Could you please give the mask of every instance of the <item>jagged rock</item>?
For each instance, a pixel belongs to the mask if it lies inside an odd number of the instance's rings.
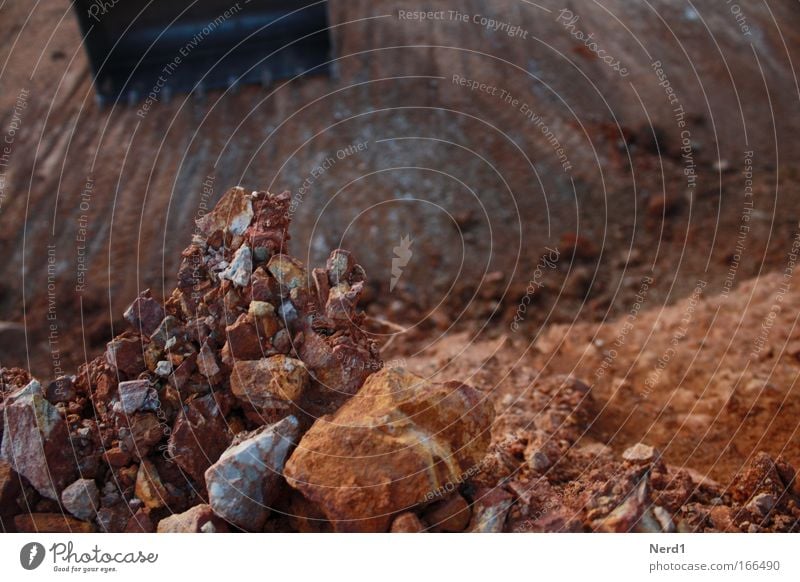
[[[343,249],[336,249],[330,254],[326,264],[326,269],[330,285],[335,286],[347,280],[352,271],[355,266],[355,262],[350,252]]]
[[[161,520],[158,524],[157,529],[158,533],[222,533],[228,531],[227,523],[215,516],[210,506],[205,504],[201,504],[194,507],[181,514],[172,515]]]
[[[366,349],[360,346],[344,345],[331,346],[325,337],[312,333],[308,333],[299,349],[299,355],[310,371],[314,380],[331,392],[348,395],[355,394],[370,375],[380,369],[382,363]]]
[[[759,493],[767,493],[773,495],[776,499],[780,499],[786,487],[777,470],[774,460],[766,453],[762,451],[757,453],[744,470],[737,474],[734,478],[729,489],[730,493],[734,500],[740,503],[745,503]]]
[[[175,341],[182,331],[182,327],[179,320],[176,317],[169,315],[164,318],[150,336],[151,341],[157,346],[163,349],[171,341]]]
[[[272,338],[277,331],[279,330],[280,326],[274,306],[270,303],[263,301],[252,301],[249,306],[248,313],[256,327],[259,337]]]
[[[131,454],[126,450],[124,450],[118,446],[106,450],[103,454],[103,458],[110,467],[114,468],[118,468],[126,466],[131,462]]]
[[[93,519],[99,506],[99,492],[96,483],[90,479],[79,479],[63,490],[61,497],[62,503],[65,509],[77,518],[86,521]]]
[[[372,375],[359,392],[332,416],[319,419],[306,434],[287,464],[285,472],[289,484],[321,507],[327,517],[338,531],[387,531],[393,514],[424,502],[431,492],[462,480],[462,476],[481,462],[489,443],[489,431],[494,415],[493,407],[480,392],[469,386],[455,382],[440,384],[431,383],[402,369],[388,369]]]
[[[138,337],[127,337],[123,335],[113,340],[107,344],[107,349],[105,354],[106,360],[110,365],[115,367],[124,374],[130,377],[134,377],[145,369],[144,357],[144,353],[141,341]]]
[[[210,384],[214,385],[218,383],[220,379],[221,371],[214,351],[207,340],[203,344],[197,357],[197,367],[199,372],[208,380]]]
[[[227,341],[223,349],[222,359],[230,368],[237,360],[252,360],[261,358],[265,355],[265,351],[262,346],[261,341],[252,318],[247,314],[243,314],[231,325],[226,327],[226,333]]]
[[[469,526],[469,531],[480,533],[493,533],[502,532],[505,524],[506,517],[513,502],[513,498],[511,494],[499,488],[489,490],[479,490],[476,495],[476,500],[472,508],[472,519]]]
[[[220,278],[229,280],[235,285],[239,287],[244,287],[248,285],[253,269],[252,254],[249,246],[243,245],[236,252],[229,266],[219,274]]]
[[[252,202],[246,191],[240,187],[235,187],[227,191],[215,206],[213,210],[196,221],[197,228],[202,235],[208,238],[218,231],[226,231],[234,235],[243,235],[250,224],[253,217],[253,208]]]
[[[354,322],[357,305],[361,294],[363,290],[363,283],[357,283],[351,286],[347,283],[341,283],[330,288],[325,308],[326,317],[333,322],[342,324]]]
[[[253,407],[261,413],[267,414],[273,411],[289,411],[289,403],[298,401],[308,384],[310,375],[302,361],[282,355],[277,355],[257,360],[236,361],[230,377],[231,391],[243,404]]]
[[[650,533],[662,531],[657,523],[651,529],[649,521],[653,517],[647,514],[651,506],[650,491],[647,479],[645,477],[634,490],[608,515],[594,522],[594,526],[597,531],[624,533],[633,531]]]
[[[130,305],[124,313],[124,317],[135,331],[147,336],[151,335],[158,328],[164,317],[164,311],[159,302],[152,297],[149,289],[140,294]]]
[[[149,509],[157,509],[166,505],[169,497],[169,494],[164,485],[154,464],[148,460],[143,459],[139,467],[136,479],[135,488],[136,495]]]
[[[120,411],[124,414],[129,415],[141,410],[142,411],[146,410],[153,411],[158,409],[159,404],[156,391],[152,388],[148,380],[134,380],[130,381],[120,382],[118,388],[120,400]]]
[[[216,514],[243,529],[250,531],[260,531],[270,512],[270,507],[277,497],[286,458],[290,449],[296,442],[299,436],[299,423],[295,417],[290,416],[273,425],[261,428],[244,440],[225,451],[217,462],[208,469],[205,474],[210,505]]]
[[[216,461],[229,445],[232,438],[226,421],[217,403],[211,394],[191,401],[184,409],[183,413],[179,415],[169,439],[168,450],[171,457],[188,475],[198,483],[203,485],[205,471]]]
[[[268,270],[277,281],[283,296],[288,296],[293,289],[298,289],[305,288],[307,283],[306,279],[307,277],[305,267],[296,259],[288,255],[283,254],[273,255],[267,266]]]
[[[25,477],[40,494],[52,500],[58,500],[60,491],[71,481],[77,471],[69,444],[69,436],[66,423],[56,408],[45,399],[42,393],[40,384],[34,380],[7,398],[5,402],[4,419],[5,426],[0,454],[1,459],[7,461],[17,473]]]
[[[148,455],[154,446],[159,443],[164,436],[164,429],[155,413],[136,413],[130,418],[128,429],[120,429],[120,436],[126,451],[131,453],[139,458],[143,458]]]
[[[750,500],[746,506],[749,511],[755,516],[766,517],[775,507],[777,503],[775,496],[769,493],[761,493],[756,495]]]

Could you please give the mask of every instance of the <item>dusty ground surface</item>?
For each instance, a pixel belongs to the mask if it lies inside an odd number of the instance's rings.
[[[400,342],[383,357],[407,362],[417,373],[449,379],[462,378],[496,394],[499,403],[517,397],[540,381],[554,374],[571,374],[591,386],[598,414],[584,437],[600,441],[619,452],[641,440],[661,449],[669,463],[698,469],[723,482],[733,477],[759,449],[794,460],[800,456],[798,377],[800,370],[800,331],[796,323],[799,296],[795,284],[782,292],[783,274],[773,274],[749,281],[728,296],[699,293],[668,308],[648,310],[604,324],[582,323],[552,325],[533,338],[508,329],[498,338],[485,340],[465,332],[445,336],[431,344],[421,341],[402,348]]]

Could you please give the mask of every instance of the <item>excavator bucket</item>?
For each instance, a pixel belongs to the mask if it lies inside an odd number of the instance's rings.
[[[73,6],[81,26],[95,81],[96,92],[101,103],[121,101],[133,103],[149,98],[165,100],[174,92],[203,92],[207,89],[225,88],[244,83],[260,83],[266,85],[277,79],[303,74],[325,74],[330,54],[327,1],[299,2],[295,0],[73,0]]]

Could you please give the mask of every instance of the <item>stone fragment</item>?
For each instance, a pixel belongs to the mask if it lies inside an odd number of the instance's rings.
[[[149,336],[158,328],[164,317],[164,310],[158,301],[152,298],[149,288],[140,294],[130,305],[125,311],[123,315],[134,331]]]
[[[0,460],[7,461],[16,472],[26,478],[41,495],[53,500],[58,500],[60,491],[72,480],[76,472],[72,450],[69,444],[69,435],[66,423],[55,407],[43,397],[40,384],[32,380],[28,385],[9,396],[5,401],[3,439],[0,448]]]
[[[326,269],[331,286],[336,286],[343,282],[347,282],[349,276],[355,265],[355,261],[350,252],[343,249],[337,249],[331,252],[326,264]]]
[[[167,343],[176,338],[181,334],[182,330],[180,322],[176,317],[170,315],[164,318],[150,336],[151,341],[156,345],[162,349],[166,347]]]
[[[74,384],[75,380],[75,376],[62,376],[48,384],[45,393],[47,400],[53,404],[61,402],[67,402],[74,399],[76,396],[76,392]]]
[[[169,495],[164,485],[154,464],[148,460],[143,459],[138,470],[135,487],[135,494],[149,509],[157,509],[166,505]]]
[[[630,532],[653,532],[647,527],[648,523],[643,518],[651,503],[650,496],[650,490],[647,479],[645,477],[634,490],[608,515],[595,521],[593,525],[596,531],[621,533]]]
[[[215,516],[210,506],[205,504],[195,506],[183,513],[169,516],[161,520],[158,524],[157,529],[158,533],[222,533],[228,531],[227,523]]]
[[[759,493],[768,493],[773,495],[776,499],[780,499],[786,487],[777,470],[774,460],[766,453],[762,451],[757,453],[744,469],[737,474],[732,481],[729,491],[734,501],[744,504]]]
[[[476,495],[476,500],[472,508],[472,519],[469,526],[469,531],[479,533],[497,533],[503,531],[507,515],[513,503],[513,497],[510,493],[498,488],[488,490],[479,490]]]
[[[734,517],[734,513],[729,506],[720,505],[711,508],[709,512],[709,518],[714,528],[722,532],[730,533],[734,533],[739,531],[735,524]]]
[[[143,458],[151,451],[154,446],[160,442],[164,435],[164,430],[155,413],[137,413],[130,418],[127,430],[120,430],[120,436],[126,451],[132,453],[139,458]]]
[[[756,516],[765,517],[774,509],[777,503],[775,496],[769,493],[759,493],[752,498],[747,504],[746,506],[749,511]]]
[[[321,507],[327,517],[338,531],[387,531],[393,514],[421,503],[429,498],[430,492],[457,483],[484,458],[490,439],[489,431],[494,415],[492,405],[478,390],[457,382],[435,384],[401,369],[386,369],[371,375],[360,391],[332,416],[319,419],[305,435],[287,464],[285,472],[289,484]]]
[[[642,463],[644,464],[653,462],[658,456],[656,449],[653,447],[642,443],[638,443],[624,450],[622,455],[623,459],[635,463]]]
[[[431,527],[431,531],[436,532],[462,532],[468,525],[471,518],[471,510],[465,499],[458,493],[447,499],[436,503],[426,510],[423,516],[425,520]]]
[[[251,277],[252,300],[257,301],[275,303],[279,303],[281,296],[280,287],[276,279],[266,272],[263,267],[259,267],[253,273]]]
[[[96,483],[90,479],[79,479],[66,488],[62,493],[61,498],[64,508],[77,518],[86,521],[93,519],[99,506],[99,492]]]
[[[324,337],[313,333],[308,333],[299,349],[299,355],[310,371],[313,379],[330,391],[341,394],[350,395],[355,394],[367,378],[381,367],[382,363],[363,347],[348,345],[331,346]]]
[[[224,351],[227,351],[234,362],[238,360],[249,360],[258,359],[264,356],[264,351],[261,345],[260,337],[252,320],[247,314],[243,314],[231,325],[226,327],[226,333],[227,341]]]
[[[213,210],[196,221],[197,228],[204,237],[208,238],[218,231],[229,232],[234,235],[243,235],[253,218],[252,202],[246,191],[240,187],[236,187],[227,191],[215,206]]]
[[[173,369],[171,361],[162,360],[157,362],[154,372],[157,376],[164,378],[168,377],[172,372]]]
[[[112,366],[116,367],[120,372],[130,377],[134,377],[145,370],[144,355],[144,350],[141,340],[137,337],[129,337],[121,336],[109,342],[105,354],[106,361]]]
[[[425,531],[425,527],[416,514],[410,512],[404,512],[393,519],[390,531],[393,533],[419,533]]]
[[[255,325],[259,336],[263,338],[270,338],[280,329],[280,324],[277,318],[274,306],[270,303],[263,301],[252,301],[249,306],[248,313]]]
[[[207,340],[203,344],[197,357],[197,366],[198,370],[212,385],[219,382],[221,375],[221,370],[219,366],[215,352],[210,346]]]
[[[296,442],[299,436],[299,423],[295,417],[290,416],[275,424],[258,430],[248,438],[226,450],[217,462],[208,469],[205,474],[210,505],[215,514],[247,531],[257,531],[261,530],[278,495],[285,461],[290,449]]]
[[[124,467],[130,463],[131,459],[131,454],[126,450],[124,450],[118,446],[109,449],[104,452],[103,456],[105,460],[111,467],[116,468]]]
[[[290,208],[292,204],[292,196],[290,192],[286,191],[277,195],[264,192],[258,192],[253,203],[254,219],[246,232],[246,236],[254,250],[256,258],[260,262],[266,260],[276,252],[280,252],[286,248],[286,244],[289,238],[288,226],[291,219]]]
[[[149,381],[145,379],[120,382],[118,388],[120,400],[120,411],[124,414],[129,415],[139,411],[152,411],[157,410],[159,405],[157,393],[152,387]]]
[[[115,533],[122,532],[127,526],[131,517],[131,511],[127,505],[116,501],[113,505],[102,507],[98,510],[95,520],[99,530],[103,532]]]
[[[309,375],[302,361],[282,355],[277,355],[257,360],[237,361],[230,376],[231,391],[242,403],[251,405],[260,411],[271,410],[277,408],[286,407],[286,403],[297,401],[301,396],[309,381]]]
[[[652,509],[652,513],[659,526],[661,531],[665,533],[672,533],[676,532],[676,528],[671,516],[667,510],[660,506],[654,506]]]
[[[232,438],[221,410],[211,394],[194,400],[185,406],[183,413],[179,415],[169,439],[168,450],[171,458],[197,483],[204,485],[204,473],[220,456],[228,447]]]
[[[239,287],[244,287],[248,285],[253,269],[252,254],[250,249],[247,245],[243,245],[236,252],[229,266],[219,274],[220,278],[229,280],[235,285]]]
[[[306,287],[306,271],[304,266],[296,259],[288,255],[282,254],[277,254],[272,257],[267,265],[267,269],[277,281],[283,296],[287,297],[292,289]]]
[[[31,513],[14,516],[14,522],[18,532],[23,533],[91,533],[95,531],[94,527],[91,523],[58,513]]]
[[[346,283],[342,283],[330,288],[328,297],[325,308],[325,314],[328,319],[335,323],[354,323],[357,304],[363,288],[363,283],[357,283],[352,286]]]

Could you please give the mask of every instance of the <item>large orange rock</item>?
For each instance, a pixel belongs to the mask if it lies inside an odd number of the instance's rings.
[[[319,506],[337,531],[387,531],[394,515],[430,499],[430,492],[455,486],[477,469],[487,450],[494,411],[486,396],[472,387],[457,382],[433,383],[401,369],[386,369],[370,376],[360,391],[332,416],[320,418],[304,436],[285,467],[285,475],[290,485]]]

